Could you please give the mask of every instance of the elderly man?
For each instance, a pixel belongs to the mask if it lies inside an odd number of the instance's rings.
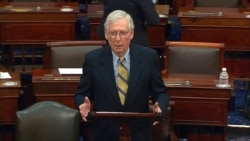
[[[149,112],[149,98],[151,98],[154,104],[153,109],[153,113],[162,113],[166,112],[169,102],[169,96],[162,79],[160,66],[157,52],[155,50],[139,45],[130,43],[134,33],[134,27],[133,20],[129,14],[120,10],[115,10],[108,15],[104,25],[105,29],[105,36],[108,41],[109,45],[100,49],[95,50],[85,55],[85,61],[83,67],[83,72],[75,97],[75,102],[79,109],[82,117],[85,122],[92,105],[94,111],[125,112],[134,112],[145,113]],[[90,123],[90,135],[91,141],[119,141],[121,122],[119,118],[107,118],[105,119],[96,119],[94,123]],[[149,119],[145,118],[136,118],[129,120],[128,124],[132,141],[152,141],[152,124],[156,124]]]

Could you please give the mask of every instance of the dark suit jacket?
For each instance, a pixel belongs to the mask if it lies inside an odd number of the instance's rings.
[[[83,69],[83,73],[75,97],[75,103],[78,105],[82,104],[86,95],[94,102],[94,110],[96,111],[141,112],[149,112],[149,96],[152,97],[153,102],[158,101],[162,110],[166,112],[169,100],[169,96],[167,93],[166,88],[162,80],[162,79],[158,55],[155,50],[138,45],[131,44],[130,49],[130,68],[129,85],[124,106],[120,103],[113,67],[113,62],[111,49],[109,46],[90,52],[86,54]],[[105,120],[100,119],[93,123],[91,127],[91,131],[95,137],[101,136],[103,138],[95,138],[96,141],[112,141],[111,135],[114,141],[118,141],[119,135],[120,122],[119,119]],[[130,125],[131,136],[139,141],[150,141],[151,135],[151,129],[152,121],[145,119],[135,119],[130,121]]]
[[[148,38],[146,30],[146,24],[150,25],[154,25],[159,23],[160,20],[157,11],[155,10],[155,6],[152,2],[152,0],[103,0],[104,10],[102,21],[99,27],[98,32],[99,36],[105,39],[104,33],[104,29],[103,25],[106,18],[109,13],[115,10],[123,10],[130,14],[133,19],[135,26],[135,32],[134,37],[132,41],[134,43],[143,45],[148,46]]]

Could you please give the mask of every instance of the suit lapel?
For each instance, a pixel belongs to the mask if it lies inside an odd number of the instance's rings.
[[[117,87],[114,75],[113,62],[112,54],[111,52],[111,48],[109,47],[105,47],[99,59],[100,67],[100,73],[101,73],[104,80],[103,82],[109,82],[104,84],[110,89],[110,93],[114,96],[118,103],[119,102],[120,104],[120,99],[119,99]],[[139,73],[141,73],[138,68],[140,68],[143,63],[143,58],[139,55],[137,54],[140,54],[134,45],[131,45],[130,50],[130,60],[131,60],[130,69],[129,84],[125,104],[126,106],[126,101],[130,99],[131,98],[128,98],[133,96],[133,92],[132,91],[131,86],[137,84],[138,78],[136,77],[140,76]]]
[[[117,87],[114,74],[113,64],[113,60],[112,56],[111,49],[110,47],[105,47],[105,48],[102,53],[99,59],[100,65],[100,73],[101,73],[104,80],[103,82],[106,83],[103,85],[107,85],[108,89],[109,87],[110,92],[107,93],[111,93],[116,100],[116,101],[120,103],[120,99],[119,99]]]
[[[113,62],[112,55],[110,47],[105,47],[105,48],[102,53],[99,59],[100,65],[101,68],[100,73],[102,73],[103,79],[105,79],[104,83],[105,82],[110,82],[107,84],[109,84],[112,89],[113,89],[116,83],[115,82],[114,73],[113,66]]]
[[[132,45],[131,44],[130,53],[130,61],[131,59],[130,64],[131,62],[130,67],[130,76],[129,85],[133,85],[131,84],[136,82],[137,79],[138,81],[137,77],[139,76],[138,73],[141,73],[138,68],[140,68],[140,67],[142,64],[143,60],[140,55],[137,54],[141,54],[137,51],[136,46]]]
[[[126,95],[125,106],[127,102],[128,104],[129,102],[129,100],[134,96],[133,92],[133,88],[135,88],[134,84],[135,85],[138,84],[138,76],[140,76],[141,71],[140,73],[141,68],[140,70],[143,60],[143,58],[139,55],[137,54],[140,54],[136,48],[136,46],[135,45],[131,45],[130,50],[130,73],[128,86],[127,97]]]

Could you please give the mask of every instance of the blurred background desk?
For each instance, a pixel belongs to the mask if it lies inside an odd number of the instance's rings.
[[[8,69],[13,71],[20,72],[30,73],[32,69],[37,68],[42,68],[43,49],[46,45],[46,41],[50,41],[75,40],[75,24],[77,20],[79,11],[78,4],[77,2],[14,2],[0,2],[0,32],[1,34],[0,39],[3,50],[3,61]],[[63,10],[66,8],[67,11]]]
[[[9,73],[12,78],[10,79],[0,79],[0,140],[3,141],[14,141],[14,134],[12,131],[14,130],[15,120],[15,114],[18,109],[18,101],[20,94],[21,86],[20,75],[19,73],[9,72]],[[1,65],[0,66],[0,71],[5,72],[8,70]]]
[[[229,104],[231,96],[232,96],[233,85],[232,78],[230,82],[232,87],[228,88],[217,88],[216,84],[218,80],[218,75],[200,75],[178,74],[168,74],[163,77],[166,84],[172,101],[175,101],[173,120],[176,127],[175,129],[177,134],[179,137],[184,136],[191,139],[195,135],[200,137],[195,140],[199,141],[203,140],[202,136],[205,132],[201,133],[197,132],[195,134],[190,130],[185,131],[183,128],[179,130],[182,125],[191,125],[188,129],[192,129],[192,130],[198,126],[206,130],[210,134],[211,138],[216,139],[216,137],[218,141],[224,141],[226,137],[225,131],[227,124],[227,119],[229,108]],[[59,74],[58,70],[33,70],[32,75],[33,88],[34,92],[34,96],[37,101],[51,100],[60,102],[66,105],[71,107],[76,108],[74,104],[73,98],[79,82],[79,75],[70,75],[64,76]],[[183,83],[188,80],[192,86],[178,85]],[[210,128],[213,129],[210,133]]]
[[[0,125],[7,124],[14,124],[15,114],[15,113],[18,109],[18,100],[20,93],[21,84],[20,79],[20,75],[19,73],[9,72],[9,73],[12,78],[10,79],[0,79],[0,119]],[[0,71],[5,72],[7,72],[7,68],[6,70],[1,64],[0,67]]]
[[[149,46],[155,48],[164,48],[164,44],[166,39],[166,26],[168,22],[168,15],[169,9],[168,5],[164,5],[163,7],[158,7],[156,6],[157,11],[161,11],[159,13],[164,17],[160,17],[160,23],[157,25],[153,25],[147,26],[148,37],[149,41]],[[102,18],[103,12],[103,8],[102,4],[98,4],[96,5],[88,5],[88,10],[89,8],[87,15],[89,20],[90,28],[90,39],[93,40],[99,40],[100,38],[97,34],[97,30]]]
[[[77,85],[79,84],[80,75],[60,75],[58,70],[41,70],[37,69],[32,71],[33,95],[34,93],[35,102],[44,101],[48,100],[49,101],[56,101],[73,108],[77,108],[76,107],[74,103],[74,98],[73,98],[77,89]]]
[[[245,16],[250,15],[249,9],[235,8],[223,8],[201,7],[185,7],[180,9],[178,16],[180,20],[181,30],[181,41],[190,41],[213,42],[221,42],[225,44],[225,67],[227,67],[230,74],[240,78],[244,77],[245,78],[250,78],[250,62],[249,58],[250,46],[250,19]],[[221,15],[219,14],[221,11]]]
[[[230,97],[232,96],[233,84],[232,78],[230,82],[232,87],[228,88],[217,88],[216,85],[218,81],[219,76],[215,75],[207,75],[185,74],[168,74],[163,77],[165,83],[168,89],[168,93],[170,94],[170,99],[175,101],[173,119],[175,126],[176,133],[179,138],[186,138],[192,141],[202,141],[207,139],[219,141],[226,141],[226,136],[225,131],[227,124],[227,119],[229,108]],[[189,81],[190,86],[185,85],[185,81]],[[210,135],[208,137],[203,135]]]
[[[35,102],[44,101],[56,101],[71,107],[74,108],[78,109],[79,108],[75,106],[74,101],[74,96],[78,86],[80,77],[79,75],[60,75],[58,70],[38,70],[38,69],[32,71],[32,79]],[[155,127],[154,126],[154,130],[153,135],[155,136],[154,139],[156,139],[169,136],[169,131],[172,130],[171,122],[172,118],[170,114],[172,109],[168,109],[168,112],[167,119],[159,125]],[[122,135],[121,140],[126,141],[128,141],[129,135],[127,129],[124,129],[124,133]],[[166,131],[166,133],[162,133],[162,128]],[[89,136],[85,136],[86,140]]]

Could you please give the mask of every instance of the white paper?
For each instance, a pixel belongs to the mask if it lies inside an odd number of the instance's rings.
[[[9,73],[7,72],[0,72],[0,79],[11,79],[11,77]]]
[[[59,73],[62,75],[81,75],[82,73],[82,68],[58,68]]]

